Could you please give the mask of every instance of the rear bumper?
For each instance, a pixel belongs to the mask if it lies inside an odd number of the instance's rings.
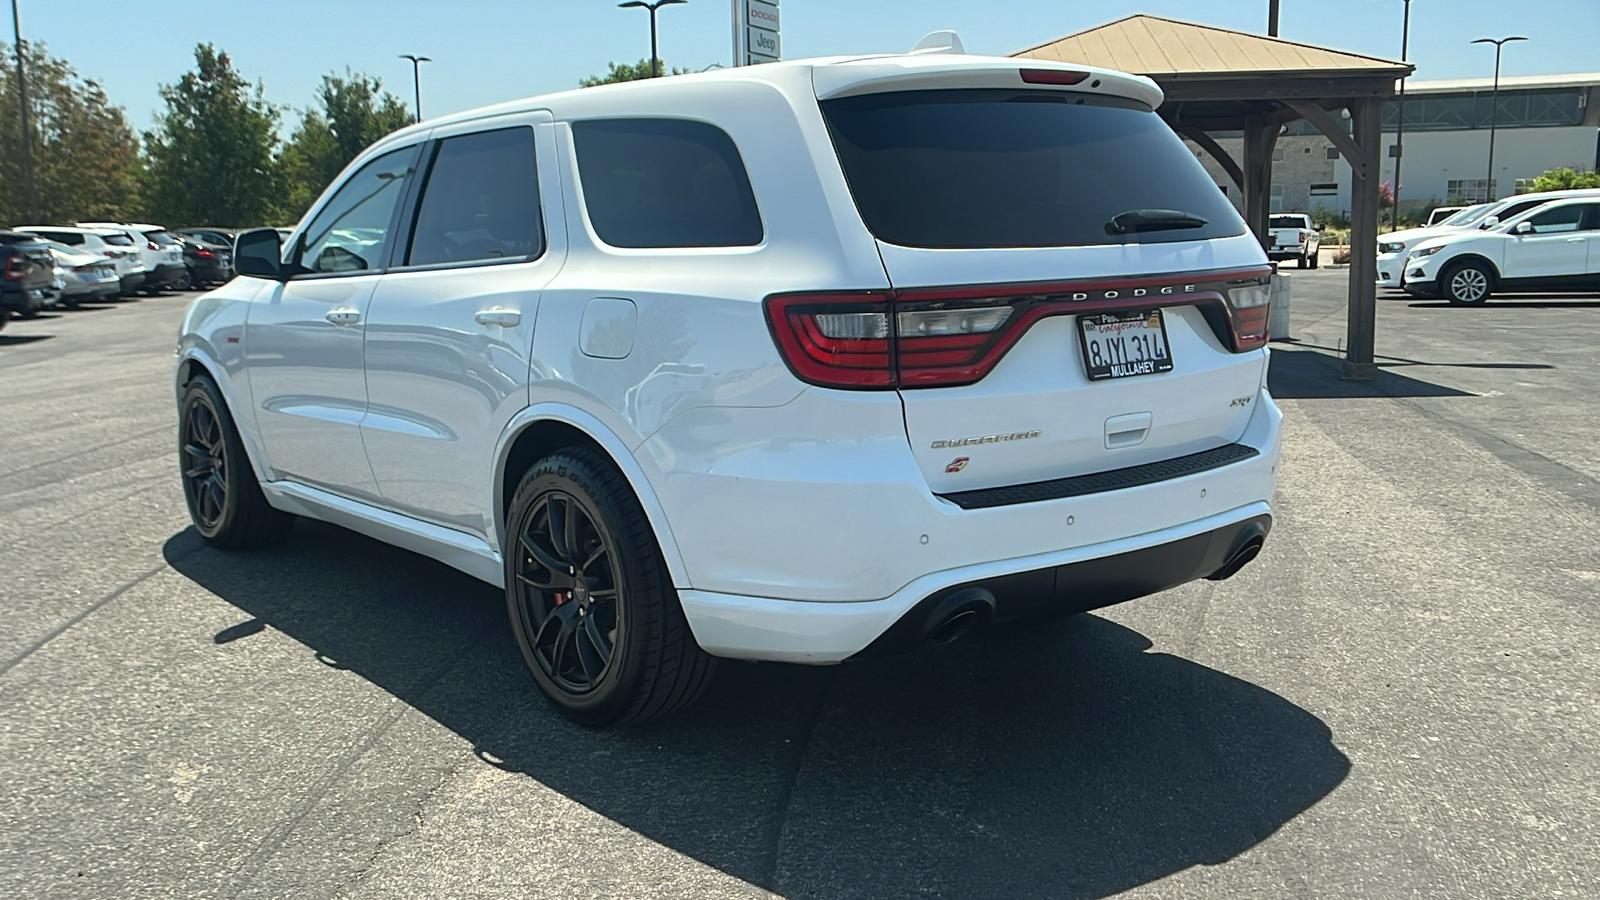
[[[48,305],[57,292],[49,285],[41,287],[24,288],[20,286],[0,292],[0,307],[23,312],[40,309]]]
[[[187,267],[181,263],[163,263],[148,272],[143,286],[147,288],[165,286],[175,283],[187,274]]]
[[[964,604],[986,595],[996,620],[1092,609],[1151,594],[1218,573],[1252,540],[1265,537],[1271,525],[1271,508],[1267,502],[1257,502],[1183,525],[1106,543],[934,573],[915,581],[883,600],[844,603],[777,600],[690,590],[679,591],[683,608],[698,642],[710,654],[735,658],[821,664],[912,649],[926,641],[933,628]]]
[[[125,293],[131,292],[141,287],[145,282],[148,273],[141,271],[121,276],[120,281],[120,292]]]

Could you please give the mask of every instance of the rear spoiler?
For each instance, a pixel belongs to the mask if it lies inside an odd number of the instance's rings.
[[[949,52],[924,52],[907,55],[874,57],[817,65],[813,70],[814,88],[819,101],[880,92],[945,89],[1044,89],[1113,96],[1134,100],[1156,109],[1164,99],[1161,89],[1149,78],[1105,69],[1024,58],[970,56]]]

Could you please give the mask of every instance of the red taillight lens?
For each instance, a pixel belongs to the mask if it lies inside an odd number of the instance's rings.
[[[147,248],[152,251],[156,251],[161,249],[160,245],[153,241],[147,241]]]
[[[880,388],[893,386],[888,295],[879,293],[774,296],[766,302],[769,324],[781,351],[798,376],[811,383],[825,386],[855,388]]]
[[[202,248],[196,251],[196,256],[203,258],[209,258],[213,256],[213,252],[207,249]]]
[[[6,280],[20,280],[24,278],[26,272],[27,266],[26,260],[21,257],[14,257],[7,261],[7,264],[2,277]]]
[[[772,295],[764,305],[776,343],[793,372],[806,383],[835,388],[882,389],[966,385],[983,380],[1035,321],[1043,317],[1159,307],[1194,306],[1200,309],[1220,344],[1236,353],[1265,346],[1270,298],[1269,270],[1254,269],[1196,275],[1003,286],[914,289],[890,291]]]
[[[1268,324],[1271,294],[1270,282],[1264,278],[1232,282],[1225,289],[1230,322],[1234,335],[1234,348],[1236,352],[1258,349],[1268,342]]]

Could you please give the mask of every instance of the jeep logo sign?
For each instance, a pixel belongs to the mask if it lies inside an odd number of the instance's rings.
[[[781,57],[780,12],[777,0],[733,0],[734,10],[734,54],[737,65],[748,65],[779,61]]]

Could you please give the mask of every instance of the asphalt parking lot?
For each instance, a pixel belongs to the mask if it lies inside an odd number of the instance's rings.
[[[782,897],[1503,898],[1600,897],[1600,297],[1526,298],[1469,310],[1396,297],[1379,301],[1380,380],[1362,385],[1337,379],[1345,269],[1294,272],[1293,342],[1275,344],[1272,384],[1287,415],[1275,528],[1261,559],[1228,582],[1199,584],[1064,622],[990,629],[943,650],[822,669],[727,663],[704,701],[677,719],[609,734],[569,726],[537,697],[508,635],[499,593],[443,566],[329,526],[305,522],[283,547],[237,556],[211,550],[189,529],[175,469],[171,344],[188,298],[174,295],[12,323],[0,337],[0,821],[0,897]]]

